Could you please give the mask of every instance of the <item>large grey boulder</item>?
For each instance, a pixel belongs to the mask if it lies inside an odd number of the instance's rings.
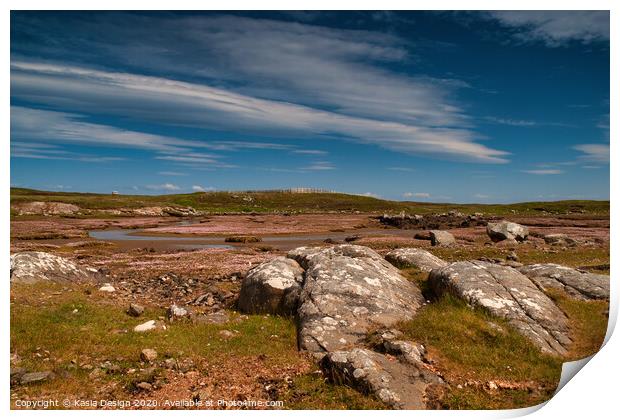
[[[372,394],[391,408],[400,409],[426,409],[424,397],[429,385],[442,383],[440,379],[434,374],[420,365],[403,363],[399,360],[371,350],[360,348],[330,352],[321,360],[320,365],[325,375],[335,383],[346,384],[366,393]]]
[[[438,230],[431,230],[430,233],[431,244],[434,246],[446,246],[451,245],[456,243],[455,237],[450,233],[446,231]]]
[[[355,258],[363,257],[378,260],[383,260],[383,257],[375,251],[367,247],[356,245],[342,245],[324,248],[318,247],[301,247],[291,250],[287,255],[287,257],[295,260],[305,269],[309,268],[310,261],[314,259],[317,255],[328,256],[345,256]]]
[[[519,332],[545,352],[558,355],[565,355],[570,344],[568,320],[563,312],[528,278],[513,268],[480,261],[460,261],[432,271],[429,276],[429,285],[438,296],[448,292],[475,307],[483,308],[492,314],[505,319]]]
[[[400,275],[397,269],[387,262],[377,253],[365,247],[350,245],[342,245],[323,250],[317,253],[307,253],[303,263],[308,267],[305,276],[305,281],[300,297],[300,305],[298,310],[299,326],[299,346],[320,358],[324,352],[336,351],[363,341],[368,331],[377,327],[388,327],[399,321],[411,319],[424,301],[421,293],[417,286]]]
[[[537,264],[529,265],[518,268],[520,272],[528,277],[542,289],[553,288],[562,290],[573,297],[582,300],[590,300],[595,299],[608,300],[610,292],[610,277],[606,275],[590,273],[559,265],[549,263],[547,264]]]
[[[488,234],[492,241],[497,242],[505,240],[514,240],[518,242],[522,242],[526,240],[529,234],[528,228],[516,223],[505,221],[494,223],[488,223],[486,229]]]
[[[425,250],[418,248],[401,248],[390,251],[386,254],[385,259],[397,267],[404,268],[413,267],[425,272],[430,272],[431,270],[445,266],[447,262],[437,257]]]
[[[43,252],[23,252],[11,255],[10,260],[10,279],[11,283],[19,283],[32,284],[41,281],[64,282],[80,282],[93,281],[102,277],[96,269],[88,267],[81,267],[69,260],[55,255]]]
[[[238,306],[241,311],[248,313],[292,314],[296,311],[301,284],[303,280],[303,268],[294,260],[283,257],[279,257],[273,260],[263,263],[250,270],[243,281],[238,302]]]

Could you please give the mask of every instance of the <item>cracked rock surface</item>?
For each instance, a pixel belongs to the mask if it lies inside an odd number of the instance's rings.
[[[300,297],[300,305],[298,310],[299,326],[299,347],[314,353],[329,352],[339,350],[362,341],[369,330],[376,327],[388,327],[399,321],[411,319],[424,301],[421,293],[418,287],[403,277],[398,270],[373,251],[364,247],[352,245],[342,245],[313,254],[306,262],[305,282]]]
[[[399,339],[401,333],[390,330],[380,336],[379,345],[374,349],[365,348],[369,332],[378,329],[385,329],[398,322],[413,318],[424,300],[418,287],[403,277],[395,267],[370,248],[354,245],[341,245],[328,248],[302,247],[290,251],[287,258],[279,258],[251,269],[244,283],[244,289],[249,289],[249,284],[264,285],[271,282],[280,282],[300,288],[297,310],[299,347],[314,356],[326,376],[337,383],[345,383],[363,392],[372,394],[392,408],[424,409],[426,388],[430,385],[441,381],[426,365],[423,346]],[[278,311],[278,305],[262,306],[267,311]],[[243,309],[242,300],[246,299],[243,290],[238,305]]]
[[[529,278],[542,289],[552,288],[559,289],[565,292],[576,299],[587,300],[597,299],[604,300],[608,300],[610,291],[610,277],[607,275],[590,273],[559,265],[550,263],[546,264],[537,264],[529,265],[518,268],[520,272]]]
[[[405,365],[397,359],[363,348],[355,348],[348,350],[331,352],[321,360],[321,367],[324,373],[335,383],[346,383],[368,393],[373,394],[390,407],[400,409],[425,409],[424,395],[427,387],[431,384],[441,383],[440,379],[434,374],[420,366],[414,365]]]
[[[570,344],[568,320],[564,313],[528,278],[513,268],[480,261],[462,261],[450,264],[445,267],[433,270],[430,274],[428,280],[431,287],[438,296],[445,293],[449,293],[473,306],[484,308],[492,314],[505,319],[519,332],[545,352],[558,355],[565,355]]]
[[[19,283],[32,284],[41,281],[66,282],[81,282],[97,280],[100,276],[97,270],[89,267],[79,266],[67,259],[44,252],[23,252],[10,255],[10,279],[11,283]]]
[[[437,257],[431,253],[423,249],[417,248],[398,248],[387,253],[385,257],[387,261],[398,267],[413,267],[425,272],[429,272],[434,269],[442,267],[448,264],[447,262]]]

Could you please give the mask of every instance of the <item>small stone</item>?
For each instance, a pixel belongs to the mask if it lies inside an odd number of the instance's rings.
[[[20,383],[23,385],[39,382],[45,381],[54,377],[54,374],[50,371],[41,371],[43,372],[38,372],[26,373],[21,376]]]
[[[128,308],[127,313],[131,316],[135,317],[139,317],[144,312],[145,308],[141,305],[135,303],[131,303]]]
[[[196,322],[200,323],[213,324],[219,325],[224,324],[230,321],[230,318],[226,311],[221,310],[210,314],[202,315],[196,317]]]
[[[157,326],[156,321],[152,320],[147,321],[147,322],[137,325],[134,329],[135,332],[144,332],[152,330],[157,328]]]
[[[136,384],[136,387],[141,390],[148,391],[152,389],[152,385],[150,383],[146,382],[138,382],[140,383]]]
[[[226,330],[220,330],[218,334],[224,339],[228,340],[229,339],[233,338],[235,335],[232,331]]]
[[[115,288],[109,283],[105,283],[102,287],[99,288],[99,291],[106,292],[110,293],[115,292]]]
[[[186,308],[176,305],[177,304],[173,304],[168,308],[167,312],[167,316],[169,320],[179,319],[184,318],[190,317],[191,315],[190,310],[189,312]]]
[[[140,358],[141,360],[148,363],[152,362],[157,359],[158,355],[156,351],[152,349],[144,349],[141,351]]]
[[[101,377],[104,373],[102,369],[98,368],[94,368],[88,375],[90,379],[93,379]]]

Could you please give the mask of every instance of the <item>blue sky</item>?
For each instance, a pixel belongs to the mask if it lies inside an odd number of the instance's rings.
[[[11,12],[11,185],[50,190],[153,194],[219,190],[313,187],[401,200],[452,202],[505,202],[570,199],[609,199],[609,14],[605,12],[261,12],[243,13],[133,12]]]

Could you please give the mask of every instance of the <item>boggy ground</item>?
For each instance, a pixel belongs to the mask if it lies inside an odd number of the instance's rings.
[[[415,231],[380,234],[374,214],[333,214],[325,215],[236,215],[206,217],[207,222],[184,227],[183,219],[171,217],[78,218],[30,216],[14,218],[11,224],[11,252],[34,250],[50,252],[105,271],[116,292],[100,292],[95,284],[57,284],[13,285],[11,292],[11,365],[31,371],[53,370],[55,378],[39,383],[11,387],[12,407],[18,399],[37,398],[105,400],[151,399],[158,402],[158,408],[174,408],[164,405],[166,400],[202,401],[232,400],[283,401],[283,408],[385,408],[380,402],[347,387],[326,383],[314,362],[297,351],[295,319],[273,316],[237,314],[235,304],[242,278],[250,267],[285,253],[279,248],[261,243],[240,245],[233,248],[191,250],[172,247],[156,248],[140,243],[130,246],[88,239],[88,230],[118,228],[157,229],[161,232],[173,232],[224,235],[323,233],[328,238],[342,232],[358,243],[385,253],[396,247],[422,247],[449,261],[477,258],[505,259],[513,251],[522,263],[552,262],[602,273],[609,273],[609,219],[599,217],[516,216],[510,219],[530,226],[530,241],[516,245],[490,244],[483,227],[450,229],[457,239],[456,247],[431,247],[429,241],[412,239]],[[449,298],[434,300],[425,286],[426,274],[410,269],[401,272],[420,286],[430,300],[415,319],[398,327],[411,339],[426,345],[433,368],[444,377],[447,385],[433,388],[427,399],[431,408],[509,408],[533,405],[549,399],[557,386],[562,360],[542,355],[503,321]],[[557,292],[551,296],[571,320],[571,333],[575,343],[568,359],[573,360],[595,353],[601,345],[607,325],[607,302],[578,302]],[[230,320],[222,324],[171,322],[165,331],[133,332],[133,327],[146,320],[164,318],[166,308],[173,303],[186,306],[201,314],[225,310]],[[549,233],[566,233],[580,242],[574,247],[549,246],[541,237]],[[136,319],[125,312],[130,302],[145,305],[146,312]],[[153,364],[140,361],[141,349],[154,348],[159,355]],[[311,239],[299,245],[322,244],[322,240]],[[140,382],[147,382],[151,387],[138,388]]]

